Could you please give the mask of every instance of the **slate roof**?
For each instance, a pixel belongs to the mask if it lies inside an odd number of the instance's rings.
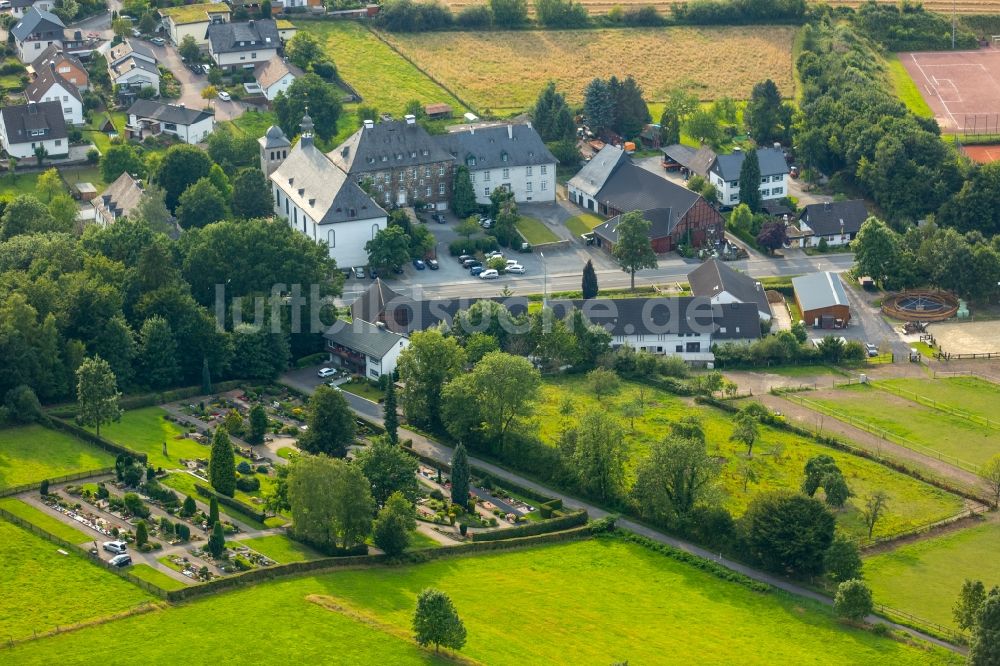
[[[61,40],[65,25],[56,15],[48,11],[38,9],[33,6],[25,12],[23,18],[9,31],[19,43],[36,33],[58,32]]]
[[[434,137],[442,147],[459,162],[467,165],[471,171],[507,167],[519,167],[541,165],[554,165],[557,161],[545,145],[538,133],[529,124],[509,124],[505,125],[465,129]],[[474,167],[471,162],[474,157],[475,162]]]
[[[228,53],[250,51],[261,49],[278,49],[281,43],[275,21],[271,19],[259,19],[245,22],[233,23],[213,23],[208,26],[206,35],[213,53]]]
[[[641,211],[644,217],[651,222],[648,237],[652,240],[669,236],[672,229],[670,221],[671,215],[671,208]],[[618,242],[617,228],[622,216],[618,215],[595,227],[592,232],[609,243],[614,244]]]
[[[271,174],[270,179],[302,210],[319,224],[331,224],[382,217],[388,214],[369,197],[361,187],[336,166],[312,142],[311,138],[300,140],[277,169]]]
[[[716,153],[708,147],[701,147],[692,158],[688,168],[692,172],[699,175],[706,176],[712,164],[717,157]]]
[[[730,294],[738,301],[744,303],[755,303],[759,311],[769,316],[772,314],[765,291],[761,286],[760,282],[716,259],[710,259],[699,266],[687,276],[692,292],[696,296],[713,297],[724,291]]]
[[[375,122],[372,127],[362,127],[327,155],[341,169],[350,175],[454,161],[452,157],[418,124],[409,124],[405,121]]]
[[[54,70],[53,66],[49,65],[45,65],[36,70],[36,76],[35,80],[31,82],[25,90],[25,94],[28,100],[34,102],[39,102],[43,100],[45,95],[51,88],[57,84],[61,85],[67,92],[77,100],[82,102],[82,97],[77,87],[68,81]]]
[[[128,115],[135,115],[140,118],[156,120],[162,122],[180,125],[192,125],[214,115],[211,112],[158,102],[153,100],[145,100],[139,99],[127,111]]]
[[[57,66],[64,61],[67,61],[81,70],[87,76],[87,68],[76,56],[65,53],[63,49],[57,44],[53,44],[45,48],[41,53],[31,64],[32,68],[35,72],[39,72],[43,67],[48,67],[52,64]]]
[[[139,69],[158,76],[160,74],[157,66],[141,58],[130,56],[112,65],[108,65],[113,77],[111,78],[117,78],[135,69]]]
[[[68,136],[61,103],[53,101],[20,105],[13,105],[0,108],[7,134],[6,141],[11,144],[27,143],[32,141],[62,139]],[[29,130],[37,130],[44,129],[48,130],[44,136],[38,137],[32,137],[28,135]]]
[[[863,200],[851,200],[828,203],[819,203],[806,206],[800,218],[817,236],[835,235],[843,233],[848,234],[856,234],[869,215]]]
[[[324,334],[324,338],[331,342],[376,359],[381,359],[402,341],[405,337],[387,329],[360,319],[355,319],[351,322],[339,320]]]
[[[140,183],[127,172],[123,172],[106,190],[93,200],[95,207],[100,206],[113,213],[115,218],[129,215],[137,206],[143,194],[143,189]]]
[[[595,198],[615,170],[628,159],[622,148],[610,145],[605,145],[568,183],[568,187],[577,189],[590,196]]]
[[[291,143],[279,126],[273,125],[268,128],[263,138],[258,139],[258,143],[262,145],[264,149],[291,147]]]
[[[691,160],[697,152],[693,147],[680,144],[671,144],[661,149],[665,156],[684,167],[688,168]]]
[[[664,221],[667,233],[671,232],[684,215],[701,199],[700,195],[636,165],[630,161],[626,161],[608,178],[595,197],[599,202],[619,211],[651,211],[668,208],[671,212],[670,218]]]
[[[756,148],[761,177],[787,174],[789,169],[782,150],[773,148]],[[710,170],[719,174],[724,181],[738,181],[742,164],[746,156],[745,151],[737,151],[726,155],[717,155],[715,160]]]
[[[793,278],[792,282],[795,293],[800,306],[803,311],[808,311],[840,305],[849,307],[849,302],[843,285],[838,275],[832,272],[817,272]]]
[[[254,70],[254,75],[255,79],[260,86],[265,89],[282,79],[285,75],[290,73],[296,78],[303,76],[304,72],[299,68],[293,64],[287,62],[280,57],[274,56],[269,61],[255,65]]]
[[[549,302],[555,316],[563,320],[575,309],[580,309],[591,323],[602,327],[613,336],[676,334],[689,334],[693,333],[710,334],[715,340],[755,339],[760,337],[760,325],[757,309],[754,304],[738,303],[722,305],[712,305],[708,299],[703,297],[657,297],[651,298],[600,299],[576,300],[553,300]]]
[[[130,56],[137,55],[155,63],[157,62],[157,58],[150,48],[141,43],[127,39],[110,49],[106,58],[109,64],[113,64]]]

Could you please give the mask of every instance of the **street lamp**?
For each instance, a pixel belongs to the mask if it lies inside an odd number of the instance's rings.
[[[539,255],[542,260],[543,270],[543,307],[547,307],[547,267],[544,256],[544,252],[539,252]]]

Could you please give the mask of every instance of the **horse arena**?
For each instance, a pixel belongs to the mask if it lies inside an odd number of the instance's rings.
[[[900,60],[919,89],[922,96],[933,112],[937,121],[943,132],[969,136],[1000,136],[1000,48],[986,48],[972,51],[900,53]]]

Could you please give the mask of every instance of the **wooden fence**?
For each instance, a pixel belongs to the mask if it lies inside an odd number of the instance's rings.
[[[84,471],[55,477],[51,477],[45,480],[51,485],[57,484],[111,474],[115,472],[115,468],[110,467],[94,470]],[[5,497],[20,494],[25,492],[36,491],[40,490],[41,482],[34,482],[36,483],[23,484],[0,489],[0,497]]]
[[[888,384],[880,382],[871,382],[871,385],[904,398],[931,408],[969,421],[976,424],[995,429],[1000,429],[1000,422],[970,413],[908,390]]]

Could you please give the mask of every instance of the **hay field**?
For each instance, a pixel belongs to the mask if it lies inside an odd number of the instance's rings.
[[[634,76],[644,89],[647,102],[663,101],[668,91],[682,86],[707,101],[724,96],[746,99],[755,83],[771,77],[785,96],[793,97],[792,46],[795,28],[786,26],[746,26],[732,27],[605,30],[493,32],[450,32],[409,34],[382,34],[383,38],[478,110],[515,111],[530,107],[547,81],[553,80],[574,105],[582,102],[585,85],[595,77]]]

